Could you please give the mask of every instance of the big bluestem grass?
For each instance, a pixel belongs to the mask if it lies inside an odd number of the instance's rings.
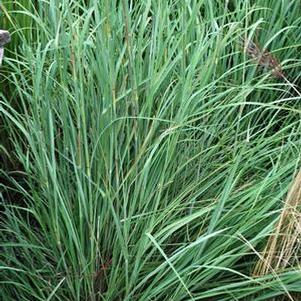
[[[3,158],[12,162],[11,168],[2,168],[1,233],[1,251],[0,255],[1,285],[0,295],[3,300],[126,300],[267,300],[281,296],[292,299],[301,289],[300,269],[298,259],[291,265],[256,276],[253,271],[275,229],[291,182],[300,165],[300,97],[288,83],[274,79],[269,70],[258,70],[256,64],[242,52],[238,43],[242,35],[251,36],[260,29],[260,44],[269,48],[296,89],[300,81],[300,1],[111,1],[28,1],[12,7],[6,6],[6,19],[15,39],[8,57],[3,62],[5,70],[0,76],[10,91],[1,91],[0,112],[7,145],[1,142]]]

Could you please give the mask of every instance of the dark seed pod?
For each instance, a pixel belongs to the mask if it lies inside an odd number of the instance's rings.
[[[8,31],[0,30],[0,64],[1,66],[4,55],[4,46],[8,43],[9,43],[11,39],[10,36],[10,35]]]
[[[11,38],[9,32],[4,30],[0,30],[0,48],[4,48],[2,47],[4,46],[8,43],[10,42]]]

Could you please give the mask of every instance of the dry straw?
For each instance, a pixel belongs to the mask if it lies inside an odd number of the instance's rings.
[[[272,272],[272,273],[277,272],[294,265],[299,265],[300,261],[298,254],[300,250],[301,219],[300,209],[301,201],[301,171],[299,171],[295,178],[287,195],[281,215],[274,232],[269,239],[264,250],[263,255],[256,265],[253,274],[256,276],[262,276]]]

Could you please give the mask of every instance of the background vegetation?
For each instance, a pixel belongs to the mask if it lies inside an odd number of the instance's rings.
[[[295,223],[293,237],[285,236],[291,243],[289,256],[277,266],[266,258],[265,248],[273,258],[282,258],[284,250],[278,248],[279,240],[267,249],[269,239],[281,234],[275,230],[283,213],[285,200],[299,166],[301,145],[300,68],[301,15],[299,0],[265,1],[239,0],[141,0],[137,1],[97,0],[57,0],[39,1],[1,1],[1,27],[11,30],[13,39],[1,70],[0,110],[1,118],[1,167],[0,300],[92,300],[176,300],[289,300],[300,300],[301,284],[299,244],[300,223]],[[240,41],[242,37],[249,37],[270,50],[281,63],[288,81],[274,78],[270,70],[262,70],[243,51]],[[289,215],[289,223],[301,221],[296,201],[293,215]],[[269,262],[264,271],[260,268],[260,263]]]

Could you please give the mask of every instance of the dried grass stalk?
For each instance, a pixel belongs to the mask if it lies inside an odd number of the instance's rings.
[[[301,260],[297,257],[300,250],[301,224],[301,215],[300,211],[301,201],[301,172],[300,170],[295,178],[286,198],[280,218],[275,228],[274,234],[269,239],[265,248],[262,256],[256,265],[253,274],[255,276],[261,276],[279,271],[291,265],[299,264]]]

